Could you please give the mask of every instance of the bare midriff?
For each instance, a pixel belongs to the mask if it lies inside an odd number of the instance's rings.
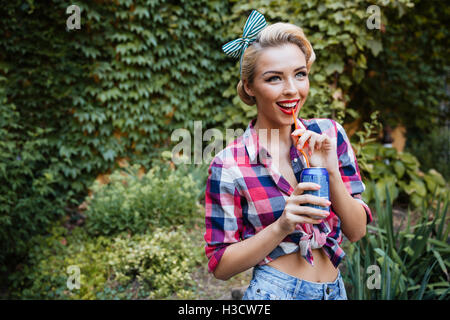
[[[301,256],[299,251],[281,256],[270,262],[267,265],[292,276],[303,280],[315,282],[331,282],[335,281],[338,275],[338,269],[334,267],[331,261],[322,248],[318,249],[313,249],[312,251],[314,262],[314,266],[311,265]]]

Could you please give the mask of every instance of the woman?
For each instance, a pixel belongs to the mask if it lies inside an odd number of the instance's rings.
[[[206,222],[205,247],[209,270],[216,278],[225,280],[254,266],[253,277],[243,299],[346,299],[346,292],[338,266],[345,254],[339,245],[342,240],[342,233],[351,241],[357,241],[365,235],[367,223],[372,220],[370,209],[361,199],[361,194],[364,190],[355,156],[343,127],[331,119],[298,119],[298,115],[308,96],[309,86],[308,74],[315,59],[314,51],[300,28],[292,24],[280,23],[266,26],[264,16],[253,10],[244,28],[244,36],[223,46],[226,53],[235,57],[241,55],[241,79],[237,87],[238,93],[244,103],[257,106],[257,118],[252,120],[243,134],[215,156],[210,166],[205,195]],[[306,161],[297,150],[304,149],[310,155],[309,162],[312,167],[325,167],[329,173],[330,201],[315,196],[303,194],[307,190],[317,190],[318,185],[311,183],[300,183],[300,173]],[[329,212],[300,204],[313,204],[329,207]],[[292,110],[300,130],[295,130]]]

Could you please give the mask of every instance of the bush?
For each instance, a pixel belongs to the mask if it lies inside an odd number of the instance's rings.
[[[387,186],[391,203],[397,199],[402,203],[406,204],[410,203],[416,208],[422,206],[422,199],[428,195],[435,193],[435,196],[444,196],[448,190],[446,182],[440,173],[433,169],[429,170],[425,173],[420,170],[421,166],[417,158],[407,152],[398,152],[393,148],[388,148],[378,144],[369,144],[362,149],[366,160],[360,166],[367,190],[363,193],[363,199],[368,202],[375,200],[375,190],[377,191],[381,202],[386,201],[384,190]]]
[[[208,175],[208,168],[212,159],[212,156],[209,160],[205,158],[203,162],[199,164],[190,164],[188,158],[183,155],[179,156],[179,155],[174,156],[172,151],[166,150],[161,152],[159,157],[155,157],[152,161],[152,167],[159,167],[161,174],[166,177],[171,174],[173,170],[176,170],[178,176],[191,176],[196,183],[196,188],[191,191],[194,192],[199,192],[195,196],[198,201],[201,202],[204,200],[206,183]],[[172,161],[175,156],[179,162],[177,165]]]
[[[448,269],[450,258],[450,246],[448,242],[449,227],[446,218],[449,200],[448,193],[444,198],[444,203],[437,199],[437,206],[435,210],[424,201],[419,221],[414,225],[410,224],[411,212],[408,212],[408,220],[406,228],[397,232],[394,230],[392,208],[390,204],[389,191],[385,189],[386,201],[384,206],[376,195],[376,204],[377,226],[368,226],[369,232],[362,240],[350,245],[346,260],[348,272],[344,275],[346,283],[352,284],[349,293],[349,298],[361,300],[372,299],[450,299],[450,290]],[[374,272],[367,268],[374,265],[378,266],[381,272],[380,289],[369,289],[365,281],[366,272]],[[368,284],[372,279],[367,279]]]
[[[72,235],[63,227],[53,227],[50,236],[37,236],[32,240],[34,245],[28,256],[29,264],[22,266],[20,271],[11,275],[11,298],[30,299],[125,299],[154,298],[165,299],[169,298],[192,299],[196,286],[189,272],[201,262],[203,250],[201,247],[194,247],[187,239],[189,234],[181,227],[176,230],[157,228],[152,234],[138,235],[132,237],[126,234],[120,234],[113,238],[102,237],[92,238],[81,228],[76,228]],[[76,266],[80,268],[80,289],[69,290],[67,284],[69,274],[67,270],[68,266]]]
[[[124,170],[118,170],[109,175],[110,183],[101,186],[97,181],[92,185],[93,196],[86,199],[88,205],[86,227],[89,233],[93,235],[113,235],[125,231],[135,234],[153,230],[156,226],[169,227],[176,227],[180,225],[189,225],[191,221],[199,212],[199,206],[197,202],[197,198],[200,191],[197,184],[189,174],[171,169],[163,169],[159,166],[154,167],[140,178],[138,172],[139,166],[135,165]]]
[[[450,162],[450,125],[433,125],[429,133],[425,135],[418,135],[413,132],[408,132],[408,137],[406,149],[416,156],[422,166],[423,170],[435,169],[442,174],[446,181],[450,181],[450,166],[448,165]]]
[[[169,162],[166,154],[157,161],[152,169],[145,174],[141,174],[137,165],[113,172],[109,177],[110,182],[104,186],[94,182],[92,197],[87,199],[86,223],[82,228],[77,227],[71,232],[57,224],[52,227],[48,235],[35,235],[28,242],[29,251],[24,260],[9,277],[8,289],[12,298],[33,299],[117,299],[158,298],[192,298],[195,286],[189,273],[204,255],[203,248],[188,240],[188,234],[184,231],[200,222],[198,199],[200,198],[202,181],[206,179],[203,166],[180,165],[176,168]],[[72,265],[79,266],[81,273],[81,289],[70,291],[67,286],[68,273],[67,268]]]
[[[448,185],[440,173],[433,169],[430,169],[425,173],[421,171],[422,166],[414,155],[408,152],[398,152],[393,148],[385,147],[379,143],[375,143],[376,139],[374,136],[382,126],[378,120],[379,112],[375,111],[370,115],[371,121],[364,123],[364,130],[357,131],[352,138],[352,145],[355,150],[362,178],[366,186],[366,190],[363,194],[363,199],[367,202],[373,203],[375,199],[375,192],[376,190],[381,202],[386,200],[384,191],[386,187],[389,193],[389,197],[391,204],[395,201],[400,204],[411,204],[416,208],[421,206],[423,198],[434,193],[435,196],[445,195],[448,190]]]
[[[38,235],[31,240],[32,246],[27,258],[27,264],[19,266],[19,270],[10,276],[10,294],[13,299],[91,299],[95,298],[95,292],[103,289],[107,280],[108,273],[106,268],[107,264],[105,254],[110,248],[110,240],[104,237],[90,239],[84,230],[80,228],[74,229],[74,233],[69,235],[68,230],[60,226],[56,225],[52,227],[49,235]],[[80,290],[70,291],[67,286],[68,277],[67,268],[73,264],[80,268],[81,283]]]
[[[187,233],[182,231],[169,231],[158,228],[151,236],[147,235],[137,235],[132,238],[123,235],[115,238],[111,246],[113,250],[108,253],[108,259],[114,273],[113,280],[116,280],[120,285],[125,285],[136,280],[142,285],[144,291],[149,292],[147,297],[151,299],[173,298],[190,299],[194,298],[193,291],[195,288],[195,284],[190,274],[194,266],[198,266],[203,260],[203,247],[197,247],[193,248],[191,243],[187,241],[188,237]]]

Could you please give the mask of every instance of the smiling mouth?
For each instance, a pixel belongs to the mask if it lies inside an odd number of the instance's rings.
[[[288,104],[284,104],[282,105],[279,103],[278,102],[276,103],[284,113],[291,113],[293,108],[295,112],[299,106],[300,100],[296,100],[298,101],[294,104],[295,103]]]

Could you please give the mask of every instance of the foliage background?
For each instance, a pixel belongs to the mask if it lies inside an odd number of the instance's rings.
[[[160,154],[171,149],[177,141],[171,141],[171,134],[175,129],[186,128],[194,135],[194,121],[201,120],[203,132],[209,129],[245,128],[257,109],[243,104],[236,95],[239,65],[221,52],[221,45],[238,37],[251,10],[256,9],[265,15],[267,22],[289,22],[302,26],[318,55],[310,76],[311,90],[300,117],[331,117],[343,123],[353,135],[364,178],[375,185],[392,184],[397,190],[398,199],[408,206],[413,195],[420,196],[424,185],[427,194],[435,184],[444,188],[449,175],[448,87],[449,61],[448,30],[444,23],[450,8],[442,3],[419,0],[375,1],[299,1],[274,0],[270,1],[176,1],[154,0],[78,1],[82,14],[81,30],[66,31],[66,1],[13,0],[3,4],[0,10],[0,114],[0,276],[2,287],[20,289],[27,284],[17,274],[35,261],[29,253],[40,236],[51,234],[55,223],[65,219],[72,223],[82,217],[77,208],[94,188],[93,180],[100,174],[110,174],[125,161],[147,171],[158,166],[164,171],[171,165]],[[376,139],[381,130],[377,123],[394,125],[401,124],[407,128],[409,156],[393,155],[391,164],[383,167],[384,159],[365,154],[366,146]],[[138,235],[149,233],[134,217],[134,209],[116,212],[110,207],[111,216],[125,214],[129,225],[118,223],[109,236],[118,230]],[[204,165],[177,169],[173,179],[190,175],[200,188],[204,188],[205,170]],[[366,29],[367,7],[375,2],[381,9],[382,27],[379,31]],[[92,239],[98,239],[93,222],[104,223],[102,212],[108,203],[106,199],[103,205],[91,210],[92,220],[85,221]],[[168,176],[160,175],[151,180],[155,189],[147,193],[154,200],[141,202],[143,208],[157,202],[155,191]],[[397,170],[393,162],[412,166],[410,171],[389,182],[385,178]],[[195,191],[188,205],[186,219],[192,219],[202,192]],[[157,215],[166,215],[169,206],[155,210]],[[439,173],[432,178],[429,170],[435,168]],[[174,203],[174,210],[184,211]],[[109,191],[120,197],[123,193]]]

